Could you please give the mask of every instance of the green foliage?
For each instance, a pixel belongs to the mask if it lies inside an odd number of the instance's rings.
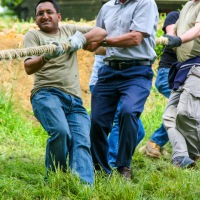
[[[24,1],[22,0],[1,0],[1,5],[2,7],[6,7],[11,8],[11,9],[16,7],[22,3]]]
[[[1,0],[1,6],[4,7],[4,12],[1,13],[1,16],[6,17],[4,16],[9,16],[13,18],[16,18],[17,14],[16,10],[20,4],[24,1],[22,0]]]
[[[154,49],[155,49],[156,53],[158,59],[161,57],[162,53],[163,46],[159,44],[160,45],[156,45]],[[156,37],[158,38],[164,34],[165,33],[161,30],[157,30]]]
[[[156,47],[154,48],[156,52],[157,56],[157,60],[158,59],[160,58],[162,54],[163,46],[161,45],[156,45]],[[164,23],[165,17],[166,19],[166,14],[162,13],[164,14],[160,14],[159,19],[159,25]],[[164,34],[164,31],[158,28],[157,32],[156,33],[156,37],[158,38]]]

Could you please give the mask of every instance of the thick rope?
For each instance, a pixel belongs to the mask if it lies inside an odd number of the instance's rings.
[[[50,45],[44,45],[35,47],[31,47],[27,48],[17,49],[1,50],[0,53],[0,60],[5,59],[14,59],[28,56],[37,55],[41,55],[45,53],[53,53],[56,47],[56,45],[52,44],[48,44]],[[64,51],[67,52],[67,51],[70,47],[70,43],[69,42],[67,43],[61,43],[62,46]]]
[[[53,53],[56,47],[56,45],[52,44],[48,44],[50,45],[44,45],[35,47],[31,47],[27,48],[17,49],[1,50],[0,53],[0,60],[7,59],[13,59],[20,58],[28,56],[37,55],[41,55],[45,53]],[[156,44],[159,45],[159,44],[163,45],[167,45],[168,43],[168,38],[164,37],[161,36],[160,38],[156,38]],[[67,43],[61,43],[62,46],[64,51],[67,52],[67,51],[70,47],[70,43],[69,42]]]
[[[167,45],[168,43],[168,38],[162,36],[158,38],[156,38],[156,45]]]

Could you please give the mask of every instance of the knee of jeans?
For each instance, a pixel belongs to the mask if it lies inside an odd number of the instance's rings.
[[[111,118],[107,116],[108,117],[104,117],[99,116],[95,117],[91,117],[91,126],[92,128],[96,127],[95,128],[99,127],[102,128],[106,128],[104,127],[111,129],[111,128],[113,124],[113,122]]]
[[[67,137],[68,133],[67,129],[63,128],[65,127],[60,127],[58,126],[53,128],[55,129],[49,132],[52,132],[49,134],[53,137],[54,137],[58,139],[65,139]]]
[[[98,118],[93,117],[91,117],[91,127],[94,127],[99,126],[100,122],[100,121],[96,119]]]
[[[73,133],[73,138],[74,144],[75,142],[77,146],[78,145],[90,148],[91,144],[90,143],[90,129],[86,130],[88,131],[85,130],[81,130],[78,132],[74,134]]]
[[[123,108],[125,109],[121,109],[119,113],[119,116],[126,118],[129,117],[127,118],[132,117],[138,120],[139,116],[139,113],[138,112],[134,112],[129,108]]]

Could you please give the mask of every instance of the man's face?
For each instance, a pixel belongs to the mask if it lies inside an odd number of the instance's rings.
[[[35,19],[36,23],[40,29],[41,30],[44,32],[52,34],[57,33],[58,29],[58,22],[61,21],[61,17],[60,13],[57,13],[52,3],[48,2],[44,2],[39,4],[36,9],[36,17]]]

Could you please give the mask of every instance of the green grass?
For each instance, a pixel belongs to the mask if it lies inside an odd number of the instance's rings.
[[[125,181],[114,171],[112,178],[104,177],[97,173],[94,187],[89,187],[80,183],[77,177],[75,177],[68,171],[65,175],[60,172],[50,175],[49,182],[45,184],[43,180],[45,175],[44,160],[45,147],[47,135],[40,125],[32,121],[28,120],[27,115],[22,111],[18,112],[19,109],[15,107],[12,98],[6,96],[4,91],[0,91],[0,96],[0,185],[0,199],[4,200],[33,200],[31,199],[40,200],[69,200],[77,199],[86,200],[111,200],[130,200],[134,199],[151,200],[168,200],[172,199],[187,200],[199,199],[200,195],[200,180],[199,163],[196,170],[182,170],[172,166],[170,158],[154,159],[149,158],[139,153],[137,148],[131,165],[133,176],[132,181]],[[155,129],[159,127],[161,122],[161,117],[166,104],[166,99],[159,94],[154,86],[146,104],[142,119],[146,132],[146,136],[139,146],[140,147],[146,142]],[[170,144],[167,144],[165,148],[170,152],[171,150]]]

